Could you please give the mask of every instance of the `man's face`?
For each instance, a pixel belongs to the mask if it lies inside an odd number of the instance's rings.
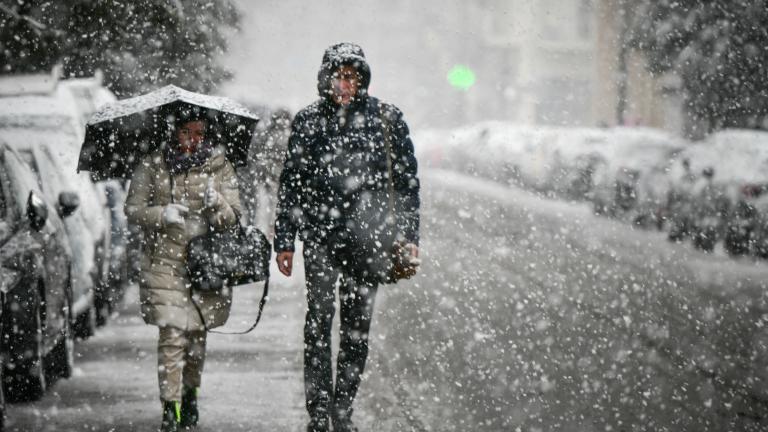
[[[187,154],[190,154],[195,152],[200,144],[205,138],[205,128],[206,124],[205,121],[200,120],[198,121],[192,121],[181,124],[176,131],[180,151]]]
[[[361,79],[360,75],[354,67],[349,65],[344,65],[337,69],[332,76],[332,93],[334,101],[338,104],[344,106],[349,105],[357,93]]]

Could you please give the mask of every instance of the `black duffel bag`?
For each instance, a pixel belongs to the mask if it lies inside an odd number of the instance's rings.
[[[193,290],[204,291],[220,290],[225,286],[232,286],[268,280],[269,274],[269,266],[271,247],[269,242],[261,231],[251,226],[244,227],[238,224],[231,229],[223,231],[213,231],[196,237],[191,240],[187,248],[186,268]]]
[[[347,228],[341,228],[330,231],[327,241],[331,262],[358,283],[369,284],[393,284],[403,279],[408,279],[416,274],[420,261],[408,255],[405,242],[396,241],[393,228],[388,227],[381,230],[376,230],[371,233],[358,234]]]

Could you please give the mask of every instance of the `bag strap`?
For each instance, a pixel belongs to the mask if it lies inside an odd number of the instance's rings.
[[[392,137],[391,124],[388,120],[387,115],[381,107],[379,107],[380,116],[383,128],[383,133],[387,162],[388,184],[388,217],[393,225],[395,221],[395,193],[392,163]]]
[[[169,175],[170,195],[170,200],[172,204],[175,203],[174,197],[175,181],[174,175],[173,173],[169,171]]]
[[[227,332],[210,329],[207,324],[200,308],[193,296],[193,290],[190,285],[190,299],[196,310],[197,311],[206,332],[211,333],[233,335],[240,335],[249,333],[255,329],[260,321],[263,311],[265,305],[268,300],[269,284],[269,272],[264,282],[263,292],[259,304],[257,316],[253,324],[247,329],[243,331],[231,332]]]
[[[222,331],[209,328],[199,306],[192,296],[190,298],[197,311],[206,332],[211,333],[231,335],[237,335],[248,334],[256,328],[261,319],[264,307],[268,300],[269,284],[269,268],[267,268],[267,273],[264,283],[262,295],[259,304],[257,316],[253,324],[247,329],[243,331],[229,332]],[[242,232],[243,228],[240,222],[241,215],[233,208],[237,222],[237,228]],[[213,179],[213,174],[212,167],[206,166],[209,178]],[[191,286],[190,288],[190,295],[193,294]]]

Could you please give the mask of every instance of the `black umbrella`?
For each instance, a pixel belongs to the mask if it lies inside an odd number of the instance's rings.
[[[258,117],[244,106],[228,98],[199,94],[170,85],[147,94],[109,104],[94,114],[86,126],[85,138],[79,155],[78,170],[90,171],[94,181],[109,178],[130,178],[136,164],[146,155],[170,140],[174,119],[184,112],[195,111],[206,119],[208,124],[207,138],[225,147],[227,158],[237,167],[245,164],[252,136]]]

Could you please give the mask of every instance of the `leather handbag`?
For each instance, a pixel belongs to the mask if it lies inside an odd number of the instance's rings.
[[[221,290],[225,286],[232,286],[267,280],[269,274],[270,244],[262,232],[252,226],[244,227],[238,223],[234,228],[223,231],[212,231],[194,238],[188,243],[186,264],[188,276],[194,290],[201,291]]]
[[[269,242],[261,231],[251,226],[245,227],[238,224],[233,228],[225,231],[215,231],[193,238],[188,245],[186,265],[189,279],[191,283],[191,296],[192,302],[207,332],[223,334],[246,334],[254,330],[260,321],[269,294],[269,264],[271,249]],[[230,332],[211,330],[206,322],[201,310],[195,299],[194,292],[220,290],[225,286],[233,286],[260,281],[264,281],[263,291],[259,304],[256,319],[248,329],[242,331]]]
[[[271,252],[271,246],[265,235],[255,227],[249,226],[244,227],[238,222],[234,227],[221,231],[211,231],[191,239],[187,246],[185,264],[190,284],[190,297],[204,327],[207,332],[223,334],[245,334],[254,330],[260,321],[269,294],[269,264]],[[263,292],[258,307],[258,313],[254,322],[247,330],[236,332],[223,332],[210,329],[195,298],[194,291],[220,291],[226,286],[240,285],[264,280]],[[172,174],[170,178],[171,202],[174,202],[175,181]],[[236,214],[237,220],[241,218]]]

